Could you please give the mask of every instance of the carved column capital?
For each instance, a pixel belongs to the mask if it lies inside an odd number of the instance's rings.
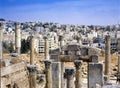
[[[104,38],[107,40],[110,40],[110,35],[108,35]]]
[[[80,69],[80,68],[82,65],[83,61],[81,60],[75,60],[74,64],[75,64],[76,69]]]
[[[45,67],[46,69],[50,69],[50,68],[52,61],[50,60],[45,60],[44,63],[45,63]]]
[[[29,72],[33,72],[33,73],[37,71],[37,66],[35,65],[29,65],[27,68],[27,69]]]
[[[65,71],[65,76],[69,79],[73,78],[75,75],[75,68],[66,68]]]
[[[44,36],[44,40],[48,40],[48,37],[46,36]]]
[[[21,27],[19,26],[22,25],[18,22],[13,23],[15,24],[15,26],[17,29]]]

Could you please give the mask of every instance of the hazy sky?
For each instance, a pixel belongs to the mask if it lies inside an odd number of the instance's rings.
[[[51,22],[55,22],[69,24],[83,24],[87,25],[94,24],[106,25],[111,24],[118,24],[116,23],[120,22],[120,0],[0,0],[0,18],[5,18],[6,20],[23,21],[34,21]]]

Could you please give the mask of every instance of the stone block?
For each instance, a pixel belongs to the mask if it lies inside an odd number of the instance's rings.
[[[13,64],[15,64],[21,62],[21,60],[17,57],[13,58],[12,57],[10,63]]]
[[[88,88],[96,88],[96,84],[102,86],[103,84],[103,64],[101,63],[94,63],[90,62],[88,65]]]
[[[94,54],[96,55],[92,55],[91,57],[92,59],[92,62],[97,63],[98,63],[98,55]]]
[[[50,57],[50,59],[54,61],[58,61],[59,59],[57,54],[51,54]]]
[[[61,88],[61,63],[59,62],[52,62],[52,82],[53,80],[52,85],[53,87],[51,88]]]
[[[5,67],[10,65],[10,60],[1,60],[0,63],[0,67]]]

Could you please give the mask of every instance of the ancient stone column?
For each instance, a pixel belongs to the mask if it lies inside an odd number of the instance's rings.
[[[117,77],[117,83],[120,84],[120,80],[119,82],[120,78],[120,56],[118,56],[118,70],[117,74],[118,72]]]
[[[98,55],[92,55],[91,57],[91,61],[93,62],[89,62],[88,67],[88,88],[98,88],[95,86],[102,86],[103,84],[103,64],[102,63],[98,63]]]
[[[81,68],[82,64],[82,60],[75,60],[74,64],[75,64],[76,69],[76,73],[75,78],[76,78],[75,83],[75,88],[82,88],[82,69]]]
[[[2,47],[3,35],[3,31],[4,23],[1,22],[0,25],[0,59],[2,59],[2,52],[3,54],[2,49],[3,45]]]
[[[52,88],[61,88],[61,62],[52,62]]]
[[[45,53],[45,59],[49,60],[50,59],[49,56],[49,42],[47,37],[44,37],[45,45],[44,49]]]
[[[65,73],[67,80],[67,88],[75,88],[74,80],[75,74],[75,68],[71,68],[69,67],[65,69]]]
[[[34,37],[33,36],[29,37],[31,38],[30,41],[30,64],[33,65],[34,63]]]
[[[36,66],[35,65],[31,65],[27,67],[27,68],[29,72],[29,87],[32,88],[37,88],[36,85]]]
[[[64,73],[65,71],[64,66],[64,62],[61,62],[61,88],[64,88],[65,87],[64,82],[65,84]],[[62,51],[62,47],[64,46],[64,39],[63,41],[64,37],[61,35],[60,34],[59,39],[60,44],[59,47],[61,52],[59,53],[63,55],[66,54],[64,53],[66,52]]]
[[[16,22],[15,25],[15,42],[16,54],[17,52],[19,56],[21,52],[21,50],[20,52],[21,48],[21,34],[20,27],[20,23]]]
[[[64,51],[62,51],[62,47],[64,46],[64,39],[63,41],[64,38],[61,34],[59,37],[59,44],[60,54],[64,54]]]
[[[46,87],[44,88],[52,88],[52,65],[50,64],[52,64],[51,60],[46,60],[44,61],[45,65],[45,69],[46,79]]]
[[[64,85],[63,87],[60,88],[67,88],[67,79],[65,71],[64,73],[64,83],[63,81]]]
[[[108,82],[110,78],[110,65],[111,61],[110,56],[110,36],[108,34],[105,39],[106,39],[106,43],[105,54],[105,75],[109,76],[108,77]]]
[[[64,62],[61,62],[61,88],[64,88],[64,80],[65,82],[64,77],[64,70],[65,72],[64,67]]]
[[[120,76],[120,56],[118,56],[118,73]]]
[[[64,39],[63,41],[64,37],[62,35],[60,37],[59,35],[60,47],[64,46]]]

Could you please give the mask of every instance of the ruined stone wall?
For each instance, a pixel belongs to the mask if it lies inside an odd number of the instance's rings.
[[[10,88],[8,87],[13,88],[15,88],[13,87],[18,88],[16,87],[21,88],[29,88],[29,81],[28,74],[25,63],[23,62],[19,62],[21,63],[12,64],[12,65],[0,68],[1,72],[1,76],[0,74],[1,78],[1,86],[0,84],[1,88]]]
[[[80,49],[81,53],[81,55],[86,56],[84,55],[89,55],[90,56],[95,54],[100,55],[100,50],[99,50],[95,48],[91,48],[85,47],[87,48],[82,48]]]
[[[100,55],[100,50],[99,50],[95,48],[89,48],[88,51],[88,55],[90,56],[96,54],[96,55]]]
[[[88,49],[86,48],[81,48],[80,51],[81,51],[81,55],[86,56],[84,55],[88,55]]]

